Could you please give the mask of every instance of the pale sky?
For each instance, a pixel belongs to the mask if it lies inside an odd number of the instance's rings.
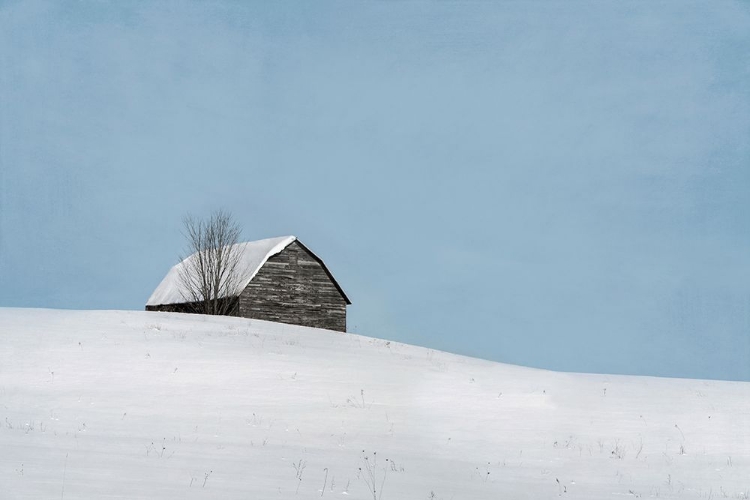
[[[352,301],[348,317],[349,331],[504,362],[556,370],[750,380],[750,2],[668,2],[249,2],[217,0],[210,2],[0,1],[0,306],[87,309],[140,309],[184,248],[179,221],[188,211],[200,216],[220,207],[234,212],[247,240],[293,234],[324,259]]]

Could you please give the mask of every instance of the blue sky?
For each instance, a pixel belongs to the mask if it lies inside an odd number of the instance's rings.
[[[350,297],[350,331],[500,361],[557,370],[750,380],[750,4],[746,2],[218,2],[0,2],[0,306],[138,310],[183,249],[179,220],[187,211],[201,216],[222,207],[234,212],[248,240],[294,233],[326,261]]]

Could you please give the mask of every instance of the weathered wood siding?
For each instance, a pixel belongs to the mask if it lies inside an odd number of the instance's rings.
[[[179,303],[175,304],[168,304],[151,306],[147,305],[145,308],[146,311],[152,311],[171,312],[188,313],[201,314],[203,310],[200,303]],[[219,299],[223,302],[229,301],[226,315],[231,316],[238,316],[239,310],[236,297],[231,297],[233,298]]]
[[[295,241],[278,254],[268,259],[256,275],[240,295],[239,306],[239,316],[327,329],[346,332],[346,301],[319,261],[299,243]]]

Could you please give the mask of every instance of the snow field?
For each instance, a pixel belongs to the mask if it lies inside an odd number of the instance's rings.
[[[500,364],[367,337],[245,319],[145,312],[0,309],[0,499],[96,498],[239,498],[455,499],[750,498],[750,383],[559,373]]]

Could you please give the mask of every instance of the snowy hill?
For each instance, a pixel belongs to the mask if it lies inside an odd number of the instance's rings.
[[[750,498],[750,383],[557,373],[500,364],[355,335],[242,319],[125,311],[86,312],[0,308],[0,499],[96,498],[229,499],[310,498],[383,499],[474,499]]]

